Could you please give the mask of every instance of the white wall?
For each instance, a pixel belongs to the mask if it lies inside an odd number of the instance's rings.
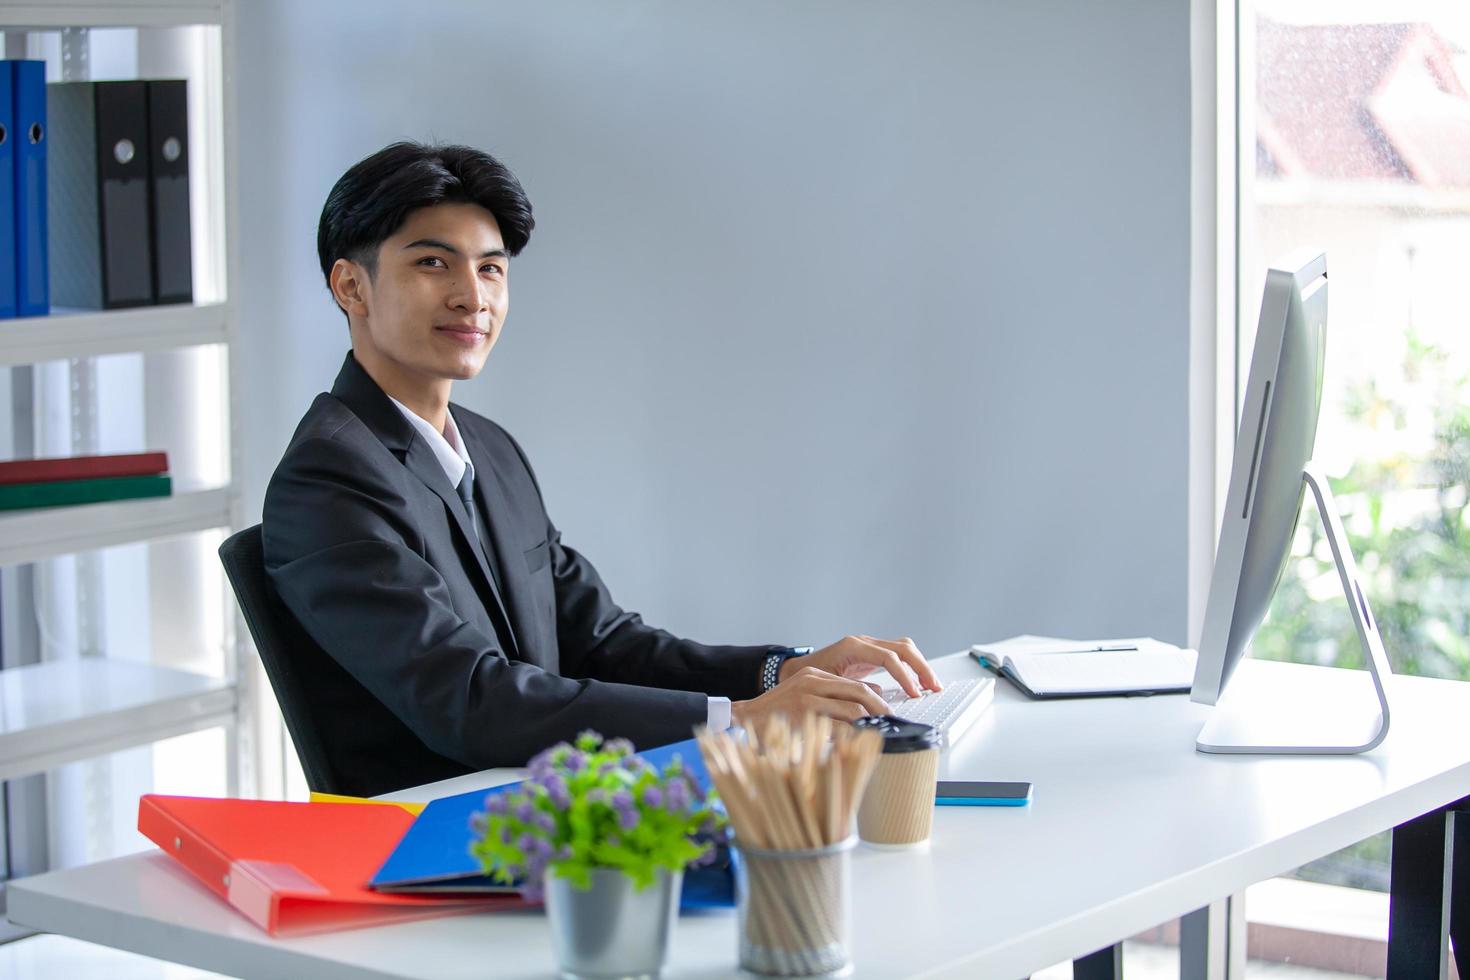
[[[1020,631],[1185,638],[1188,287],[1189,5],[1168,0],[1107,3],[596,2],[407,4],[383,0],[262,1],[239,5],[243,377],[247,508],[257,515],[266,480],[303,409],[334,378],[347,336],[317,272],[314,227],[327,189],[350,163],[402,137],[473,143],[499,155],[520,177],[536,208],[538,231],[512,269],[512,314],[484,375],[457,388],[455,399],[504,423],[526,446],[565,538],[593,558],[621,602],[671,629],[714,641],[825,642],[846,631],[912,635],[931,654]]]

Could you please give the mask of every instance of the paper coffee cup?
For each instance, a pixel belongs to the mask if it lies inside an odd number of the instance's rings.
[[[858,813],[859,836],[862,841],[882,846],[907,846],[922,843],[929,838],[932,826],[940,751],[939,734],[932,726],[892,716],[871,716],[854,721],[856,727],[877,730],[884,738],[883,752],[863,796]]]

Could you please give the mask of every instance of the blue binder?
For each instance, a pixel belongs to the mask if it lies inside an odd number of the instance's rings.
[[[15,251],[17,316],[39,316],[50,313],[46,200],[46,164],[47,132],[45,62],[37,60],[17,60],[9,63],[12,73],[15,139],[13,216],[16,230]]]
[[[13,318],[17,313],[16,280],[17,271],[16,258],[15,187],[15,157],[16,129],[14,125],[14,90],[11,67],[6,63],[0,66],[0,111],[0,318]]]
[[[478,790],[432,801],[422,812],[370,883],[372,889],[395,892],[443,893],[511,890],[484,875],[477,859],[469,851],[472,834],[470,815],[483,810],[486,796],[514,788],[514,783],[486,790]],[[681,901],[682,909],[734,907],[733,855],[725,848],[715,864],[685,871]],[[697,746],[692,739],[638,753],[651,764],[663,768],[676,754],[689,774],[703,786],[709,787],[709,778]]]

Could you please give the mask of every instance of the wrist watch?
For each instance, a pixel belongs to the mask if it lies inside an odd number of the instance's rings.
[[[780,670],[785,661],[794,657],[803,656],[813,652],[814,647],[806,646],[804,647],[773,647],[770,652],[763,658],[759,686],[760,692],[765,693],[778,685],[780,678]]]

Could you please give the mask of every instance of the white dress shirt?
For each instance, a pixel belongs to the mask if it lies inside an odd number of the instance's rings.
[[[474,479],[474,468],[466,450],[451,412],[446,411],[446,423],[443,433],[438,432],[431,424],[396,399],[388,397],[430,447],[449,480],[451,486],[457,488],[466,472]],[[731,703],[728,698],[711,696],[707,698],[707,725],[711,731],[723,731],[731,726]]]

